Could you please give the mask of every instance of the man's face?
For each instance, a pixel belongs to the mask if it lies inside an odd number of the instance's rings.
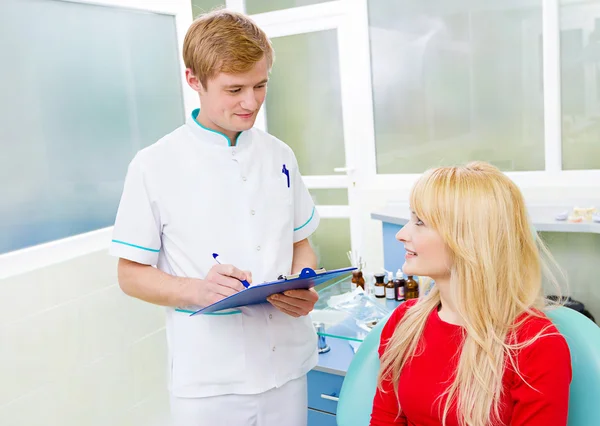
[[[268,74],[267,59],[263,58],[248,72],[240,74],[232,74],[220,73],[215,77],[207,81],[205,88],[196,80],[201,106],[199,120],[220,131],[230,136],[249,129],[253,126],[259,111],[266,97]],[[188,70],[188,83],[195,89]]]

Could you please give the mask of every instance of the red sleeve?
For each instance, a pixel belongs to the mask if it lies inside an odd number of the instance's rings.
[[[382,384],[382,389],[378,388],[374,398],[370,426],[376,426],[407,425],[407,418],[401,413],[399,413],[399,405],[391,381],[384,381]],[[416,303],[416,300],[401,304],[392,314],[382,330],[380,339],[379,354],[380,358],[385,351],[388,341],[392,336],[398,324],[404,315],[408,308]]]
[[[558,334],[541,337],[531,345],[521,350],[517,357],[519,371],[525,381],[516,374],[511,389],[511,395],[514,406],[511,423],[512,426],[567,426],[569,389],[572,376],[570,354],[568,346],[563,336]],[[541,330],[543,326],[548,325],[549,320],[536,319],[534,329]],[[559,333],[553,326],[544,333]],[[526,338],[536,335],[528,332]]]

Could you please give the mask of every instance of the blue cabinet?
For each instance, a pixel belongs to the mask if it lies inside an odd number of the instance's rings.
[[[336,419],[335,415],[310,409],[308,411],[308,426],[336,426]]]
[[[346,372],[354,354],[350,346],[347,341],[335,338],[327,338],[327,342],[331,348],[330,352],[319,355],[319,361],[317,366],[307,374],[308,400],[308,426],[331,426],[336,425],[335,417],[337,409],[337,404],[344,378]]]
[[[343,381],[343,376],[327,373],[320,371],[313,370],[308,373],[307,379],[308,383],[308,407],[317,410],[333,414],[335,414],[337,409],[337,404]]]

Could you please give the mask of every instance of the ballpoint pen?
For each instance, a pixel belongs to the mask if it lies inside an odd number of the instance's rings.
[[[219,256],[219,254],[215,253],[214,253],[212,255],[216,262],[220,264],[232,264],[224,261],[223,260],[222,256]],[[245,288],[247,288],[251,285],[245,280],[240,280],[242,284]]]
[[[282,173],[286,175],[287,179],[287,187],[290,188],[290,181],[289,170],[287,169],[285,164],[283,164],[282,171]]]

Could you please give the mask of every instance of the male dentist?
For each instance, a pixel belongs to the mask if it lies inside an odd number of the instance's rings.
[[[174,426],[307,426],[307,394],[306,373],[317,364],[317,338],[308,314],[319,298],[314,290],[296,290],[272,296],[269,303],[207,315],[189,316],[190,306],[206,306],[244,289],[241,280],[257,283],[274,280],[281,274],[297,273],[305,267],[316,268],[316,257],[307,239],[317,229],[319,217],[309,193],[302,180],[294,152],[280,140],[253,127],[258,112],[265,99],[268,79],[274,56],[271,44],[264,32],[243,14],[220,10],[199,17],[190,27],[184,41],[183,54],[188,85],[199,94],[201,108],[194,111],[185,124],[138,153],[130,163],[116,219],[110,253],[119,257],[118,272],[120,286],[126,294],[154,304],[166,306],[172,420]],[[233,264],[217,264],[212,256],[215,252]]]

